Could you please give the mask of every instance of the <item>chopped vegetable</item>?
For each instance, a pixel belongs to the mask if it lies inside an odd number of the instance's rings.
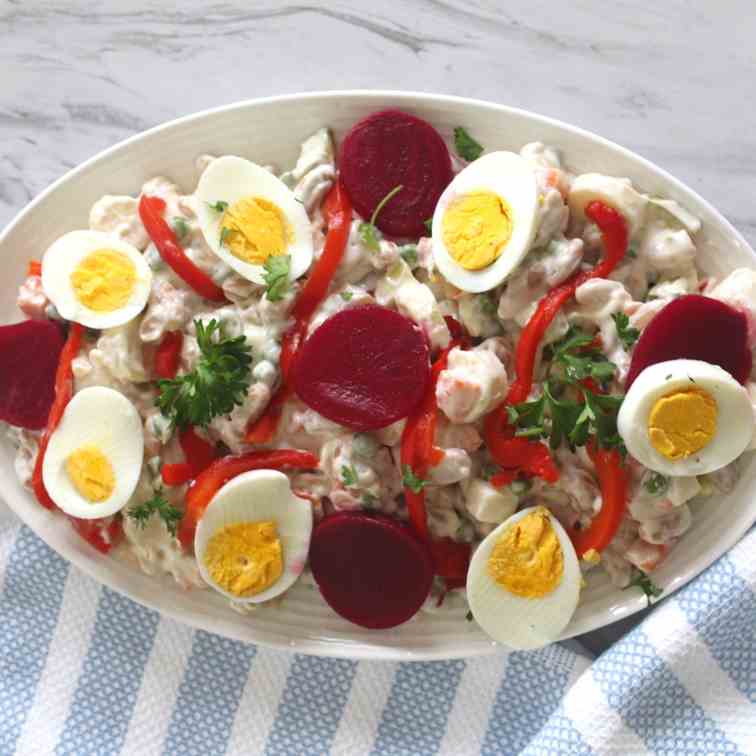
[[[27,276],[41,276],[42,272],[42,265],[40,261],[33,260],[28,263]]]
[[[123,538],[123,529],[121,517],[85,519],[74,518],[69,516],[70,523],[79,536],[101,553],[108,554],[111,550]]]
[[[239,455],[229,455],[216,460],[199,475],[187,492],[185,512],[178,531],[178,537],[184,548],[191,548],[197,525],[214,495],[225,483],[244,472],[260,469],[280,470],[289,468],[304,469],[317,469],[319,459],[309,452],[287,449],[277,449],[266,451],[254,451]]]
[[[402,474],[403,472],[402,480],[404,487],[409,489],[416,494],[421,492],[427,484],[429,482],[421,478],[413,471],[410,465],[404,464],[402,467]]]
[[[156,350],[154,360],[154,374],[161,379],[170,379],[174,378],[178,370],[183,342],[183,334],[180,330],[179,331],[166,332]]]
[[[637,329],[629,326],[629,317],[623,313],[619,312],[612,315],[614,321],[618,337],[626,350],[631,349],[638,339],[641,332]]]
[[[431,216],[423,221],[424,228],[426,232],[430,235],[432,232],[432,226],[433,220]]]
[[[186,221],[183,217],[177,216],[173,218],[172,227],[178,239],[181,240],[189,234],[189,227]]]
[[[232,230],[226,227],[222,227],[219,238],[219,245],[224,246],[227,239]]]
[[[140,528],[144,528],[151,517],[156,514],[162,519],[168,532],[175,537],[177,532],[177,527],[182,518],[182,514],[181,510],[171,505],[165,497],[162,491],[157,491],[151,499],[131,507],[127,512],[128,516],[134,520]]]
[[[459,156],[463,158],[466,162],[471,162],[480,157],[484,150],[483,146],[470,136],[468,132],[462,127],[456,127],[454,130],[454,138],[455,148]]]
[[[345,290],[341,292],[340,293],[340,297],[346,302],[347,302],[351,301],[353,297],[353,293],[351,291]]]
[[[139,203],[139,214],[146,231],[163,259],[180,278],[198,294],[206,299],[217,302],[225,302],[226,298],[222,289],[216,285],[210,277],[194,264],[184,251],[177,238],[176,234],[162,216],[166,206],[165,201],[158,197],[150,197],[143,194]]]
[[[407,113],[396,110],[387,110],[372,114],[355,124],[343,140],[340,153],[340,175],[356,211],[364,218],[369,218],[389,192],[400,184],[403,188],[400,199],[393,197],[385,203],[375,221],[375,226],[390,236],[419,238],[423,233],[425,219],[432,215],[441,194],[452,179],[452,168],[448,149],[438,132],[427,122]]]
[[[347,465],[341,466],[341,477],[345,487],[353,487],[357,485],[358,481],[358,474],[353,464]]]
[[[416,266],[418,262],[417,245],[413,244],[406,244],[399,247],[399,252],[400,256],[411,268]]]
[[[643,487],[646,492],[652,495],[660,496],[666,493],[670,482],[668,477],[660,473],[651,471],[649,475],[646,476],[643,482]]]
[[[172,487],[182,485],[189,482],[193,478],[191,466],[185,462],[180,463],[167,463],[162,465],[161,470],[161,477],[164,484]]]
[[[170,380],[160,380],[158,384],[160,391],[156,403],[164,416],[169,418],[174,426],[183,428],[189,425],[206,426],[215,416],[227,414],[236,406],[243,402],[250,380],[251,350],[243,335],[235,338],[224,338],[220,322],[213,319],[206,326],[197,318],[195,325],[200,357],[194,370]]]
[[[208,206],[213,210],[219,213],[224,212],[228,207],[228,202],[224,201],[217,201],[214,203],[208,203]]]
[[[664,590],[655,584],[648,574],[640,570],[637,570],[629,585],[632,586],[639,587],[648,598],[657,598],[663,594]]]
[[[376,225],[376,219],[388,201],[401,191],[403,187],[399,185],[391,190],[379,203],[373,212],[369,222],[360,222],[358,229],[363,242],[368,248],[375,252],[379,251],[379,245],[382,235]]]
[[[417,613],[429,594],[433,575],[432,559],[426,546],[417,539],[407,527],[393,518],[367,513],[341,512],[323,519],[314,529],[310,550],[310,565],[313,576],[325,601],[341,616],[355,624],[372,629],[393,627],[408,620]]]
[[[290,255],[277,255],[268,257],[264,264],[265,273],[263,275],[266,285],[266,296],[270,302],[280,301],[289,290],[289,283],[290,265],[291,259]]]

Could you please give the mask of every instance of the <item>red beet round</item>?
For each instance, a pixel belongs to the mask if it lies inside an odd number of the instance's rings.
[[[324,599],[339,615],[358,625],[373,629],[390,628],[409,620],[420,608],[429,594],[433,576],[432,559],[426,547],[401,523],[388,517],[359,513],[339,513],[323,520],[314,530],[310,550],[310,567]]]
[[[389,235],[419,237],[425,232],[424,221],[432,216],[439,197],[453,177],[450,155],[442,138],[430,124],[419,118],[397,110],[385,110],[371,115],[354,125],[343,141],[340,156],[340,176],[356,210],[364,219],[369,219],[381,200],[394,188],[401,184],[402,188],[381,210],[376,221],[377,227]]]
[[[673,359],[689,359],[700,360],[720,366],[741,383],[745,383],[751,371],[752,358],[747,339],[748,326],[746,316],[723,302],[701,295],[686,295],[673,300],[658,313],[644,330],[634,349],[625,387],[630,386],[643,369],[651,365]]]
[[[293,370],[293,388],[302,401],[323,416],[355,430],[363,431],[384,427],[410,414],[424,397],[430,373],[428,345],[422,332],[413,322],[394,311],[377,305],[362,305],[343,310],[327,320],[312,334],[299,351]]]
[[[44,320],[29,320],[15,325],[0,326],[0,420],[31,430],[38,430],[45,427],[54,396],[55,379],[59,358],[65,339],[63,329],[55,322]]]

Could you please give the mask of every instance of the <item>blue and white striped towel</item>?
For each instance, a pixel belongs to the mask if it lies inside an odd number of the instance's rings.
[[[517,652],[468,661],[417,663],[354,662],[311,657],[259,648],[184,627],[97,585],[54,553],[0,503],[0,755],[9,754],[301,754],[513,754],[756,753],[756,532],[749,536],[695,582],[657,609],[641,626],[593,663],[559,645],[536,652]]]

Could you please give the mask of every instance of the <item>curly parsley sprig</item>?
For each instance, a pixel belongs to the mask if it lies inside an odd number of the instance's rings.
[[[506,408],[511,422],[517,429],[515,435],[535,439],[548,438],[550,447],[554,450],[565,441],[572,450],[585,444],[594,435],[602,448],[616,448],[624,454],[625,448],[617,429],[617,413],[625,396],[600,393],[589,388],[590,382],[605,383],[614,376],[617,367],[606,358],[596,345],[594,337],[573,327],[563,339],[549,348],[552,374],[544,383],[541,397]]]
[[[183,515],[179,509],[170,504],[161,491],[157,491],[151,499],[131,507],[127,512],[128,516],[134,520],[140,528],[144,528],[151,517],[156,514],[162,519],[168,532],[175,538],[178,524],[181,520]]]
[[[235,338],[224,338],[221,324],[215,318],[205,325],[200,319],[194,321],[200,357],[193,371],[169,380],[159,380],[158,385],[160,392],[156,402],[162,414],[171,420],[173,427],[207,426],[214,417],[230,413],[236,405],[242,404],[250,381],[251,349],[243,335]]]

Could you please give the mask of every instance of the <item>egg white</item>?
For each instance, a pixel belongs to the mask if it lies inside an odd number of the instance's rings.
[[[729,373],[720,367],[703,361],[680,359],[654,364],[643,370],[631,385],[620,408],[617,421],[618,430],[630,454],[647,468],[669,476],[689,476],[705,474],[721,468],[736,459],[748,446],[754,434],[753,415],[748,392]],[[714,437],[705,447],[689,457],[673,461],[658,452],[652,445],[648,435],[648,422],[650,413],[657,400],[676,391],[696,388],[707,391],[716,401],[718,410],[717,425]]]
[[[152,272],[142,253],[132,245],[112,235],[98,231],[79,230],[68,233],[56,240],[45,253],[42,260],[42,285],[45,293],[63,318],[97,330],[121,325],[135,318],[144,308],[148,299],[152,282]],[[135,285],[126,304],[110,312],[103,312],[92,310],[78,300],[71,282],[71,276],[82,260],[92,253],[105,248],[124,254],[134,266],[136,273]]]
[[[259,284],[264,284],[264,267],[241,260],[220,244],[222,213],[215,210],[210,206],[220,201],[227,202],[230,207],[243,198],[261,197],[275,204],[281,211],[291,226],[293,238],[285,254],[291,255],[290,280],[295,280],[309,269],[313,256],[312,234],[309,219],[303,204],[297,201],[293,192],[279,179],[260,165],[236,156],[223,156],[212,161],[205,170],[200,178],[195,194],[198,201],[198,220],[207,244],[213,252],[244,278]]]
[[[436,266],[444,277],[461,290],[475,293],[491,290],[507,278],[521,262],[530,249],[537,231],[538,204],[538,188],[533,167],[522,157],[512,152],[500,151],[484,155],[463,169],[453,180],[441,195],[434,212],[432,223],[432,247]],[[485,268],[478,270],[468,270],[455,261],[447,249],[443,239],[443,218],[450,203],[460,196],[475,191],[490,191],[505,200],[512,210],[512,235],[497,259]]]
[[[51,498],[62,511],[76,518],[91,519],[109,516],[121,510],[131,498],[139,479],[142,467],[144,446],[141,420],[135,407],[124,395],[108,387],[97,386],[84,389],[75,394],[67,406],[59,424],[51,436],[44,457],[42,469],[43,482]],[[115,477],[115,487],[110,497],[102,502],[92,503],[80,495],[69,478],[65,465],[67,459],[74,451],[85,446],[94,446],[110,461]]]
[[[302,572],[308,555],[313,526],[312,507],[309,502],[294,495],[287,476],[276,470],[256,470],[241,474],[224,485],[214,496],[202,517],[196,530],[194,546],[200,573],[207,584],[228,598],[240,603],[259,603],[267,601],[281,594],[294,584]],[[283,571],[281,577],[267,589],[255,595],[244,597],[228,592],[216,583],[208,572],[204,559],[208,543],[212,537],[226,525],[244,522],[267,521],[275,521],[283,553]]]
[[[549,594],[541,598],[525,598],[514,594],[495,582],[487,573],[487,563],[498,540],[507,529],[538,508],[530,507],[514,514],[489,534],[475,551],[468,570],[466,586],[468,602],[474,618],[486,633],[499,643],[515,649],[531,649],[540,647],[557,640],[575,612],[580,595],[581,575],[578,559],[574,548],[567,534],[556,518],[549,514],[549,520],[557,535],[563,554],[563,574],[559,585]]]

